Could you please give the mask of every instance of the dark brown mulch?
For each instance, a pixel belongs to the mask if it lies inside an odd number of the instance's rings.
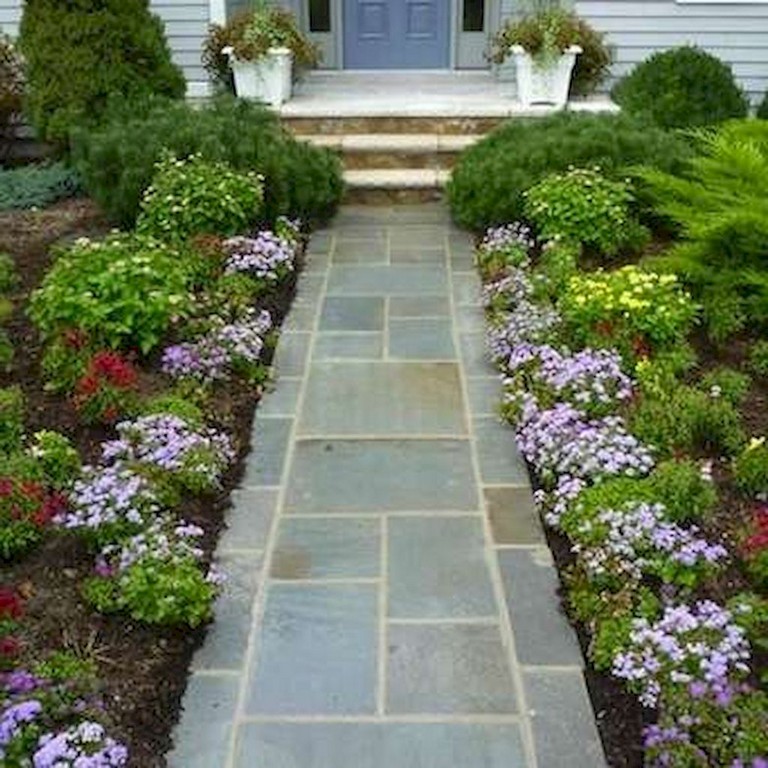
[[[30,656],[65,647],[86,654],[97,663],[111,736],[128,744],[134,768],[162,768],[170,745],[170,733],[178,718],[192,654],[205,636],[205,629],[154,629],[121,617],[100,615],[90,609],[80,596],[80,584],[92,569],[92,559],[77,540],[52,534],[43,546],[15,565],[0,569],[0,583],[18,586],[27,597],[22,629],[26,651]],[[12,254],[23,284],[14,298],[15,311],[8,328],[17,355],[10,374],[0,374],[0,386],[21,385],[27,400],[27,424],[30,432],[41,428],[56,429],[72,438],[86,461],[98,458],[100,442],[112,435],[106,427],[82,427],[70,402],[64,398],[44,390],[40,369],[41,346],[24,310],[29,292],[37,286],[51,263],[51,245],[83,236],[98,237],[110,229],[91,202],[82,200],[63,202],[41,212],[0,213],[0,251]],[[220,493],[186,500],[179,512],[185,518],[201,526],[205,530],[204,547],[210,557],[222,528],[230,494],[242,472],[242,463],[249,450],[253,414],[261,393],[254,389],[233,384],[216,392],[214,422],[230,434],[238,453],[238,462],[227,474]],[[295,277],[264,303],[278,327],[291,304],[295,291]],[[142,388],[154,389],[159,377],[151,371],[142,376]]]

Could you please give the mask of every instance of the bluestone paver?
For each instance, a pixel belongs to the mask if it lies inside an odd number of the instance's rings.
[[[559,583],[533,501],[527,472],[510,429],[497,419],[501,385],[486,350],[479,281],[472,262],[472,238],[451,226],[446,206],[347,207],[310,243],[308,265],[276,350],[273,379],[254,424],[251,452],[216,557],[231,576],[216,607],[216,621],[195,658],[169,765],[180,768],[603,768],[603,757],[583,679],[580,649],[559,604]]]

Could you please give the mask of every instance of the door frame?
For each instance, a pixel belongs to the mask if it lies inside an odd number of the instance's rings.
[[[313,41],[319,44],[323,52],[322,69],[344,70],[344,25],[343,0],[330,0],[330,32],[318,33],[309,31],[309,0],[298,0],[300,6],[298,15],[303,29]],[[462,33],[461,28],[463,17],[463,0],[449,0],[451,4],[449,39],[449,67],[428,71],[449,71],[459,69],[477,69],[490,68],[490,63],[480,67],[476,66],[467,66],[465,62],[459,61],[462,45],[466,39],[465,45],[468,50],[478,45],[468,40],[470,35],[485,35],[488,39],[499,27],[499,21],[501,0],[484,0],[485,6],[484,15],[487,32],[481,33]],[[467,36],[462,40],[461,35]],[[381,72],[390,70],[377,70]]]

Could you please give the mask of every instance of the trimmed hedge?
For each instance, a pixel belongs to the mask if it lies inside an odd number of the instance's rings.
[[[27,82],[26,109],[28,118],[42,138],[66,145],[71,127],[81,121],[98,121],[111,95],[127,99],[151,93],[181,98],[187,87],[181,71],[172,61],[162,22],[150,12],[148,0],[26,0],[20,28],[19,46],[24,56]]]
[[[566,171],[570,166],[592,167],[599,166],[608,177],[622,175],[627,167],[640,163],[672,171],[679,170],[691,151],[685,141],[662,130],[624,115],[591,115],[564,112],[547,118],[531,120],[510,120],[460,156],[448,187],[448,195],[453,217],[461,226],[478,232],[523,217],[523,193],[550,173]]]
[[[657,53],[638,65],[613,88],[612,97],[627,113],[648,118],[657,125],[667,128],[682,128],[715,125],[731,118],[746,117],[750,104],[741,88],[737,85],[730,67],[716,57],[696,47],[686,46]]]
[[[155,164],[166,149],[181,159],[197,152],[208,160],[223,161],[240,171],[257,171],[265,178],[265,221],[271,222],[279,215],[300,218],[307,223],[322,221],[335,212],[343,191],[340,160],[334,153],[297,141],[283,129],[277,117],[262,106],[224,96],[209,105],[198,109],[183,102],[155,98],[127,105],[113,105],[99,128],[75,130],[72,147],[73,161],[87,189],[115,224],[129,229],[135,223],[142,195],[152,180]]]

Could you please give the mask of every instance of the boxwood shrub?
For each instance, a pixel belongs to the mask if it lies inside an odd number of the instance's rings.
[[[519,219],[523,214],[523,193],[551,173],[565,171],[571,166],[589,167],[598,166],[609,177],[621,176],[627,167],[641,162],[662,169],[679,170],[691,151],[684,139],[672,135],[660,129],[624,115],[598,115],[563,113],[546,118],[509,121],[460,156],[448,187],[449,201],[454,218],[462,226],[477,231]]]
[[[614,100],[628,113],[649,117],[655,124],[668,128],[680,128],[713,125],[731,118],[745,117],[750,103],[736,82],[730,67],[716,57],[696,47],[685,46],[654,54],[636,67],[614,87],[612,94]]]
[[[309,223],[324,219],[335,211],[343,190],[340,161],[334,153],[297,141],[283,129],[277,117],[262,106],[229,97],[223,97],[203,107],[196,107],[183,102],[154,98],[128,104],[112,104],[101,126],[91,129],[81,128],[73,133],[72,158],[88,190],[114,223],[124,227],[132,227],[139,212],[141,198],[152,179],[155,165],[166,149],[181,159],[197,152],[208,160],[226,162],[236,170],[259,173],[265,177],[264,222],[271,222],[279,215],[297,217]]]
[[[183,97],[186,87],[182,72],[172,61],[161,20],[150,12],[147,0],[26,0],[20,28],[19,46],[24,57],[27,92],[25,96],[28,118],[43,138],[65,145],[72,126],[82,120],[98,120],[112,94],[125,98],[151,93],[175,97]]]

